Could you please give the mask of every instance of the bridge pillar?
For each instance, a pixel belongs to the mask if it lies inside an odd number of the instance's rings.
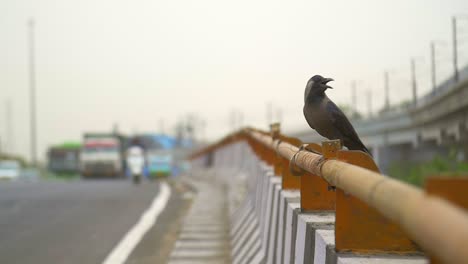
[[[373,146],[371,150],[373,158],[378,167],[381,168],[380,151],[380,149],[383,147],[380,145],[375,144],[377,145]]]

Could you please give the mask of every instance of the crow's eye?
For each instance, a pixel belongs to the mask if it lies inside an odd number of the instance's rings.
[[[319,82],[323,79],[322,76],[318,75],[316,75],[312,78],[314,82]]]

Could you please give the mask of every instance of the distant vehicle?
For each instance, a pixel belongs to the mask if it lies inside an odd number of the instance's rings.
[[[163,176],[169,176],[173,174],[174,166],[174,155],[173,150],[177,142],[175,138],[170,136],[159,134],[147,134],[142,136],[141,137],[145,144],[146,151],[147,169],[148,174],[151,178]]]
[[[143,148],[139,146],[131,146],[127,151],[127,155],[126,160],[129,170],[131,178],[132,178],[135,183],[139,183],[144,174],[145,163],[145,159],[144,152]]]
[[[116,134],[94,133],[88,133],[84,135],[82,151],[81,152],[80,170],[83,177],[99,177],[103,176],[112,177],[118,177],[123,176],[125,167],[124,154],[124,138],[121,136]]]
[[[68,142],[61,145],[50,147],[47,155],[48,157],[48,170],[55,173],[79,173],[80,167],[80,156],[81,144],[77,143]]]
[[[147,133],[149,134],[142,134],[137,136],[145,150],[146,162],[145,174],[151,178],[166,176],[175,176],[187,170],[187,166],[184,162],[187,156],[192,150],[193,142],[190,140],[184,140],[168,135]]]
[[[15,160],[2,160],[4,161],[0,161],[0,178],[3,179],[15,179],[19,177],[21,172],[21,166],[19,162]]]
[[[164,149],[155,149],[147,151],[148,171],[150,176],[154,177],[163,176],[168,176],[172,175],[173,165],[174,167],[172,150]]]

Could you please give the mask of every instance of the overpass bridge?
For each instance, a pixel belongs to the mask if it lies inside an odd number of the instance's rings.
[[[468,66],[460,72],[460,81],[455,84],[452,78],[447,80],[437,87],[435,91],[425,95],[414,102],[405,106],[382,111],[379,115],[364,120],[351,120],[362,140],[368,146],[380,168],[386,171],[391,162],[400,161],[425,161],[430,159],[436,154],[447,155],[449,150],[455,147],[460,150],[462,160],[468,158]],[[311,129],[290,134],[305,142],[318,142],[325,140]]]

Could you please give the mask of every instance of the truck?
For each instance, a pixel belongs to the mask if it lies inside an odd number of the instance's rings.
[[[48,161],[48,170],[54,173],[61,174],[72,174],[79,173],[81,144],[76,142],[66,142],[62,144],[50,147],[47,153]]]
[[[80,169],[82,177],[86,178],[89,177],[111,177],[115,178],[123,176],[125,171],[125,160],[124,156],[125,142],[125,137],[115,133],[85,133],[83,136],[83,144],[81,152],[81,160]]]
[[[171,150],[163,149],[154,149],[147,151],[147,155],[148,171],[150,177],[170,176],[172,173],[174,164],[173,161],[173,155]]]
[[[154,178],[164,176],[171,176],[173,173],[175,163],[174,162],[173,151],[175,144],[175,138],[166,135],[160,134],[145,134],[139,136],[143,143],[146,150],[147,173],[150,178]]]

